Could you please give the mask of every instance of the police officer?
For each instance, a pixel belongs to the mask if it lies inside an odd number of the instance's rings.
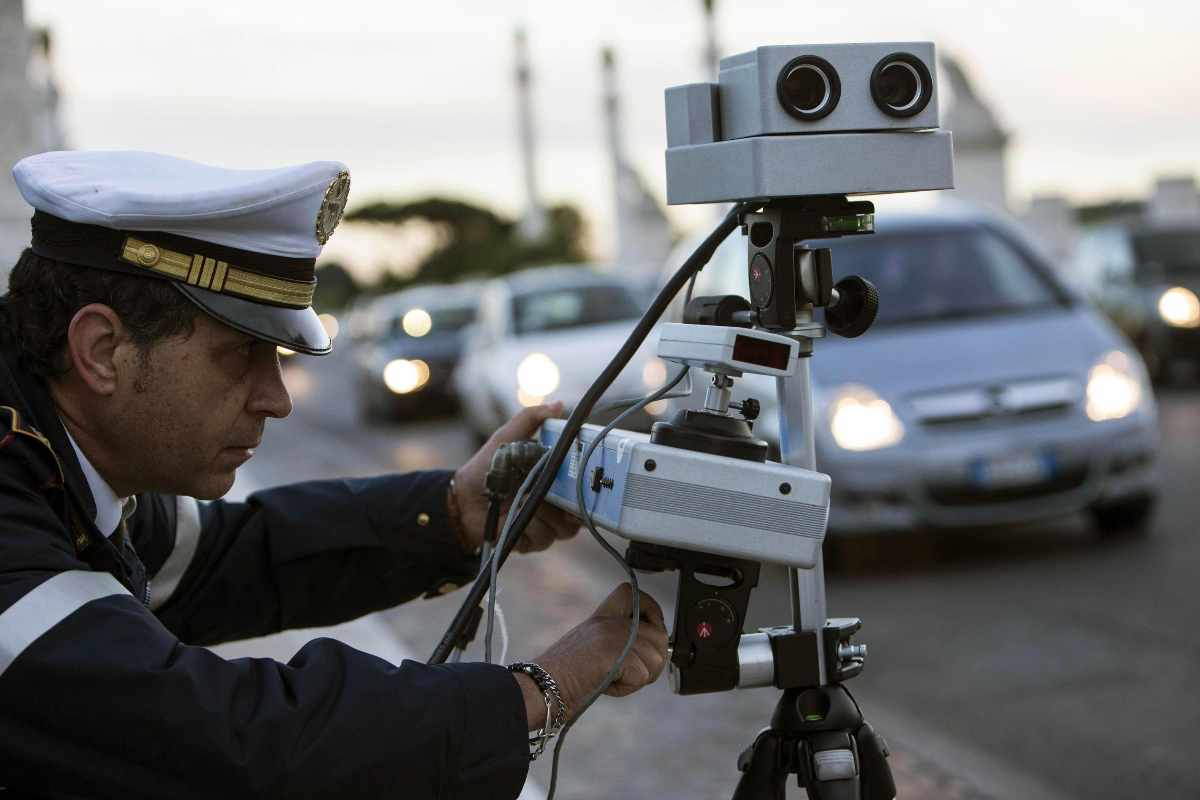
[[[594,614],[534,661],[513,670],[492,664],[394,665],[327,638],[311,641],[286,664],[264,659],[225,660],[199,646],[346,620],[469,581],[479,567],[484,474],[495,447],[530,435],[555,408],[530,409],[510,421],[461,470],[303,483],[255,493],[244,504],[219,501],[260,442],[266,419],[286,417],[292,406],[280,377],[276,345],[315,355],[330,352],[331,342],[312,309],[315,258],[341,218],[350,177],[341,163],[319,162],[277,170],[228,170],[149,153],[58,152],[26,158],[13,169],[18,188],[34,208],[31,245],[12,272],[9,294],[0,300],[0,786],[8,797],[516,797],[531,758],[528,731],[561,726],[560,698],[568,714],[603,677],[625,643],[631,598],[628,585],[617,589]],[[647,620],[620,679],[607,692],[625,695],[656,679],[665,664],[666,636],[660,608],[643,595]],[[545,507],[527,533],[521,549],[539,550],[576,529],[565,515]]]

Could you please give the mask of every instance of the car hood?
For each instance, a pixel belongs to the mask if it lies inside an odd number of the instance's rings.
[[[889,326],[873,329],[860,339],[843,340],[832,337],[818,344],[812,367],[814,382],[825,388],[850,383],[864,383],[888,398],[946,388],[1058,375],[1084,376],[1101,354],[1121,346],[1121,340],[1096,312],[1084,306],[986,318]]]
[[[522,360],[531,353],[542,353],[554,361],[560,372],[560,386],[552,396],[572,403],[583,394],[624,343],[636,324],[636,320],[623,320],[618,322],[526,335],[505,343],[503,360],[514,383],[516,370]],[[655,329],[649,336],[605,396],[643,394],[642,371],[645,362],[654,357],[659,336]]]

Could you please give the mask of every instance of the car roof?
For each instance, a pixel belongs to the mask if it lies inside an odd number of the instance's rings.
[[[611,285],[628,285],[618,276],[597,271],[597,264],[574,264],[572,265],[549,265],[526,269],[498,277],[497,281],[505,285],[511,292],[519,294],[539,290],[586,285],[606,286]]]
[[[378,308],[392,309],[418,306],[440,308],[451,306],[468,306],[476,303],[482,283],[476,281],[453,284],[423,285],[380,296],[377,300]]]

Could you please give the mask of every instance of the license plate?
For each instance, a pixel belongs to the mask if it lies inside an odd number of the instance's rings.
[[[1052,454],[1045,452],[1021,452],[974,460],[970,466],[971,479],[978,485],[987,488],[1003,488],[1038,484],[1052,478],[1054,473],[1054,460]]]

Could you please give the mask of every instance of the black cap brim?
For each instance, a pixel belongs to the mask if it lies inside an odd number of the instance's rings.
[[[242,332],[301,353],[313,355],[324,355],[332,351],[332,341],[316,313],[310,308],[292,308],[273,306],[241,299],[227,294],[220,294],[171,280],[172,285],[205,312],[219,321]]]

